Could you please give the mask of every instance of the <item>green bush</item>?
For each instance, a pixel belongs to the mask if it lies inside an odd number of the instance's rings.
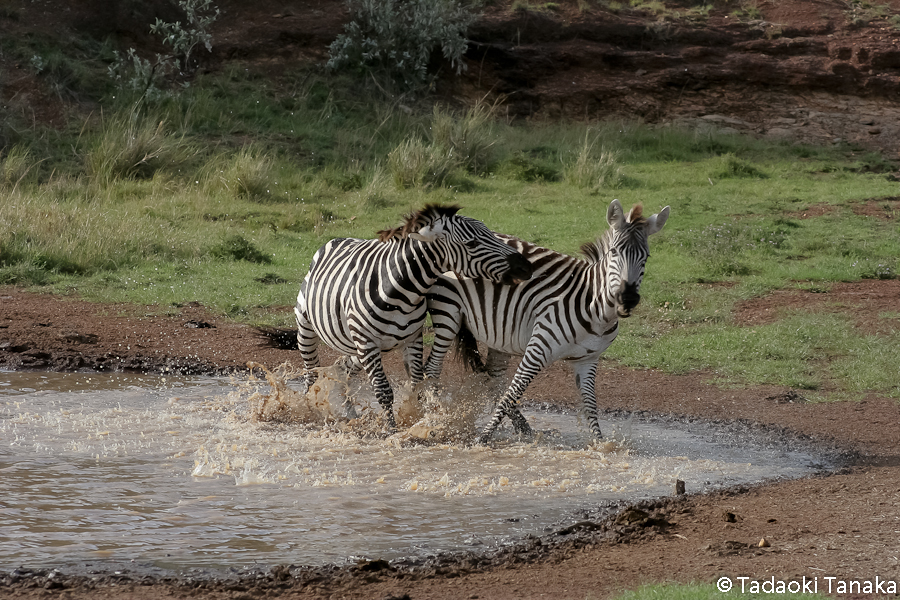
[[[222,242],[212,248],[211,253],[218,258],[262,264],[266,264],[271,263],[271,258],[259,250],[254,244],[238,234],[231,234],[225,238]]]
[[[451,114],[437,106],[434,107],[431,128],[432,145],[453,154],[458,162],[476,174],[483,173],[493,161],[493,149],[494,143],[492,127],[493,119],[493,109],[480,101],[460,118],[456,118]]]
[[[465,67],[462,59],[467,46],[466,30],[475,17],[457,0],[349,0],[348,4],[354,14],[353,20],[345,27],[345,32],[330,45],[328,67],[332,69],[351,69],[367,74],[371,73],[380,79],[393,82],[407,89],[415,88],[425,83],[432,52],[439,49],[459,74]]]
[[[0,156],[0,189],[9,189],[14,188],[28,177],[34,165],[32,164],[33,158],[28,150],[20,146],[14,146],[4,155]]]
[[[163,90],[172,90],[176,81],[192,75],[197,69],[196,59],[192,60],[192,54],[198,45],[202,45],[210,52],[212,48],[212,36],[209,32],[209,28],[218,17],[220,11],[212,4],[212,0],[179,0],[178,5],[185,15],[185,26],[179,21],[171,23],[157,19],[149,28],[152,33],[160,37],[163,45],[170,49],[168,54],[157,54],[154,60],[146,59],[139,56],[134,48],[129,48],[125,55],[115,51],[115,59],[108,69],[109,75],[121,89],[129,89],[138,93],[142,98],[153,100],[167,94]]]
[[[459,167],[459,162],[451,151],[425,142],[419,136],[413,136],[404,141],[388,154],[388,168],[398,189],[421,187],[443,186],[454,170]]]
[[[603,188],[619,188],[623,181],[622,167],[619,161],[619,153],[601,147],[598,151],[595,147],[597,139],[590,140],[588,131],[585,135],[584,143],[578,152],[570,162],[564,166],[563,173],[564,180],[571,185],[596,193]]]
[[[270,196],[270,180],[273,169],[273,162],[263,151],[250,147],[245,147],[234,156],[227,160],[223,166],[215,170],[213,179],[237,198],[254,199],[264,199]]]
[[[136,105],[130,112],[118,115],[106,121],[102,131],[85,156],[85,167],[88,175],[100,183],[107,184],[118,179],[151,179],[161,167],[184,162],[195,153],[181,136],[170,135],[166,130],[166,123],[141,116]]]
[[[550,165],[546,160],[542,160],[540,156],[535,156],[534,153],[519,152],[514,154],[503,162],[498,170],[501,175],[520,182],[554,182],[560,180],[560,171],[555,167]]]
[[[739,158],[732,153],[728,153],[723,155],[718,159],[716,167],[710,177],[721,179],[736,178],[751,178],[766,179],[767,175],[749,163]]]

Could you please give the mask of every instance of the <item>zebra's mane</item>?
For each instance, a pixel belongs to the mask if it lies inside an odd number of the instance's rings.
[[[581,246],[580,251],[590,263],[598,263],[609,250],[613,239],[613,229],[611,228],[605,231],[600,238],[593,242],[588,242]],[[631,225],[642,225],[646,224],[647,220],[642,213],[642,204],[639,203],[630,210],[626,218],[626,224]],[[631,231],[632,227],[628,227],[625,231]]]
[[[452,217],[462,208],[457,205],[443,205],[430,203],[420,210],[404,215],[404,222],[394,228],[377,231],[378,239],[383,242],[393,239],[404,239],[411,233],[419,230],[423,227],[437,220],[442,217]]]

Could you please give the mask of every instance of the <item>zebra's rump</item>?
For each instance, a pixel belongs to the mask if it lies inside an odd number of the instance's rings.
[[[391,245],[379,241],[345,238],[329,241],[316,254],[298,295],[296,311],[305,311],[308,321],[322,341],[342,352],[352,354],[357,350],[356,340],[361,336],[367,339],[376,340],[383,350],[388,350],[407,341],[423,328],[426,309],[423,299],[411,304],[409,298],[421,298],[422,292],[416,288],[407,289],[398,283],[393,275],[398,258],[391,253]]]

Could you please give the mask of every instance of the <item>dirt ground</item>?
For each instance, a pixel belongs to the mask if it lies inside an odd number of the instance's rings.
[[[280,565],[271,570],[218,579],[192,577],[157,579],[129,572],[85,574],[16,570],[0,574],[0,589],[4,598],[138,599],[168,597],[206,600],[248,598],[513,598],[602,598],[646,582],[713,582],[726,575],[738,585],[755,581],[816,581],[820,592],[831,590],[839,597],[864,597],[868,594],[837,594],[839,581],[876,584],[876,579],[900,582],[900,426],[900,403],[874,395],[852,402],[808,403],[797,391],[775,386],[725,390],[707,382],[707,373],[672,376],[661,372],[605,367],[598,378],[599,405],[606,410],[695,417],[716,421],[749,423],[802,436],[845,451],[846,466],[836,473],[706,494],[688,494],[638,506],[621,516],[601,511],[568,530],[524,540],[518,545],[488,554],[447,557],[409,567],[394,567],[377,561],[352,567],[311,568]],[[0,289],[0,367],[20,369],[214,373],[242,370],[250,359],[270,367],[298,359],[296,350],[273,348],[269,338],[256,329],[222,320],[195,303],[173,308],[125,305],[95,305],[75,298],[37,295],[8,287]],[[749,302],[739,310],[739,321],[758,324],[785,310],[842,310],[854,315],[865,328],[868,316],[900,307],[900,281],[865,281],[837,285],[826,293],[790,292],[776,294],[770,303]],[[537,379],[528,392],[528,399],[574,405],[579,399],[568,367],[557,364]],[[401,379],[403,370],[395,356],[389,355],[389,373]],[[458,367],[449,365],[445,377],[464,377]]]

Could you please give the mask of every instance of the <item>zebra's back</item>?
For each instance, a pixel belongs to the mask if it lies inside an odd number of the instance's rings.
[[[512,354],[523,355],[538,325],[554,329],[555,346],[559,348],[576,343],[585,335],[593,335],[597,327],[586,315],[597,313],[591,308],[597,299],[591,293],[592,278],[589,264],[582,260],[509,236],[499,235],[500,239],[517,250],[532,263],[534,270],[533,278],[515,285],[506,285],[481,279],[461,278],[453,274],[444,274],[434,285],[428,295],[428,306],[435,328],[436,344],[442,336],[449,343],[456,334],[460,318],[476,339],[494,350]],[[452,323],[445,331],[444,323]]]

